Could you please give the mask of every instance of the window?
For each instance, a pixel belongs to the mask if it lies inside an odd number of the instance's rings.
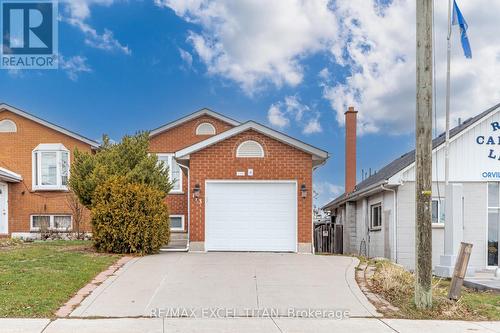
[[[169,219],[170,221],[170,229],[174,231],[184,231],[184,215],[170,215]]]
[[[182,193],[182,173],[178,164],[175,160],[173,154],[158,154],[158,160],[164,162],[165,166],[169,168],[169,178],[173,185],[171,193]]]
[[[13,133],[17,132],[17,128],[16,124],[12,120],[6,119],[0,121],[0,133]]]
[[[196,135],[214,135],[216,134],[216,130],[214,126],[212,124],[208,123],[202,123],[196,127]]]
[[[236,155],[237,157],[252,158],[260,158],[264,157],[264,151],[262,146],[257,142],[252,140],[248,140],[240,144],[237,149]]]
[[[440,225],[444,225],[445,221],[445,199],[443,198],[436,198],[432,199],[432,224]]]
[[[373,205],[371,205],[370,224],[372,230],[377,230],[381,229],[382,223],[382,208],[380,203]]]
[[[31,230],[34,231],[47,230],[66,231],[70,231],[72,228],[72,215],[31,215]]]
[[[34,190],[67,190],[69,175],[70,162],[69,155],[69,151],[61,144],[40,144],[33,152],[33,186]]]

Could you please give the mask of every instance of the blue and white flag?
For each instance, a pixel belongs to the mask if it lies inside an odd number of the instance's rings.
[[[454,0],[453,9],[453,16],[452,25],[458,25],[460,29],[461,38],[461,42],[465,57],[468,58],[472,58],[472,54],[469,41],[467,34],[468,25],[463,16],[455,0]]]

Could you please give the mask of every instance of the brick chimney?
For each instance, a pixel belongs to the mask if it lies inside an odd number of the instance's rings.
[[[356,135],[357,125],[357,113],[351,105],[345,113],[345,193],[347,194],[353,192],[355,188],[356,184],[356,143],[357,139]]]

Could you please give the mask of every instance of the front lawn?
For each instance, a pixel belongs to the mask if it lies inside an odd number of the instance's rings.
[[[55,312],[61,306],[81,288],[91,281],[95,276],[117,260],[119,256],[115,255],[99,254],[94,251],[89,241],[52,241],[29,243],[20,243],[0,239],[0,317],[51,317]]]
[[[382,261],[370,260],[367,265],[375,265],[376,270],[369,282],[370,289],[375,293],[380,295],[394,306],[398,307],[400,311],[385,311],[384,315],[388,317],[415,319],[437,319],[460,320],[500,320],[500,294],[492,292],[477,291],[463,287],[462,290],[462,296],[457,302],[449,300],[447,296],[450,284],[450,279],[433,278],[433,308],[426,310],[421,310],[416,308],[413,301],[414,283],[414,275],[401,267],[388,261]]]

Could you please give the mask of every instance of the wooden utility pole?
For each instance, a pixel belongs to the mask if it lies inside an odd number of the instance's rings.
[[[432,162],[432,115],[433,85],[432,36],[433,0],[416,0],[416,21],[417,25],[416,56],[417,92],[416,117],[416,210],[415,255],[416,259],[415,268],[415,303],[417,308],[428,308],[432,306],[432,231],[431,216]]]

